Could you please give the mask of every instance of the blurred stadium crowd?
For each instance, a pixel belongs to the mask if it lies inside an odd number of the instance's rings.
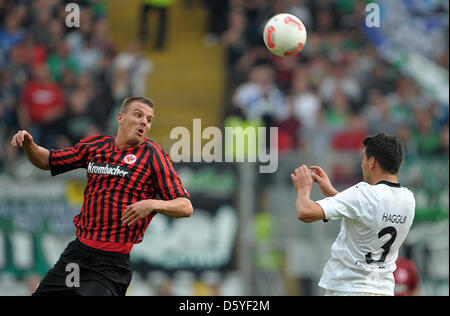
[[[442,155],[448,157],[448,104],[440,104],[424,93],[416,83],[388,64],[379,56],[374,45],[370,42],[364,32],[365,1],[308,1],[288,0],[284,1],[230,1],[227,28],[220,35],[227,50],[231,101],[230,114],[239,115],[246,120],[263,120],[265,124],[279,127],[279,149],[282,153],[296,148],[325,154],[330,150],[357,152],[364,137],[368,134],[385,133],[399,136],[406,148],[406,157]],[[269,53],[261,40],[262,26],[273,14],[288,12],[300,17],[309,30],[306,48],[293,58],[279,58]],[[427,56],[442,67],[448,69],[448,41],[435,49],[436,56]]]
[[[355,0],[207,0],[203,1],[185,0],[186,8],[202,4],[209,12],[209,21],[205,27],[205,45],[221,44],[225,48],[227,77],[224,98],[224,125],[231,118],[241,120],[242,124],[254,122],[278,127],[278,143],[280,156],[294,152],[307,152],[316,156],[327,155],[332,151],[358,154],[362,139],[367,135],[382,132],[398,136],[405,145],[405,159],[438,157],[448,162],[449,146],[449,123],[448,100],[445,105],[430,96],[415,82],[395,67],[383,60],[364,32],[365,1]],[[119,52],[108,28],[107,13],[107,1],[97,0],[74,1],[81,6],[80,28],[68,28],[65,24],[67,0],[0,0],[0,151],[0,171],[9,172],[23,151],[12,150],[9,144],[12,134],[21,129],[29,130],[38,144],[50,148],[70,146],[83,137],[96,133],[115,134],[114,116],[117,108],[127,95],[146,95],[146,77],[152,70],[152,62],[141,53],[141,42],[133,40],[126,51]],[[282,12],[292,13],[302,20],[308,31],[307,45],[301,53],[291,58],[279,58],[269,53],[262,40],[262,31],[265,21],[273,15]],[[448,40],[439,42],[427,58],[448,71],[449,54]],[[448,1],[446,5],[435,7],[433,12],[424,12],[430,16],[444,14],[448,17]],[[441,31],[448,36],[448,23]]]

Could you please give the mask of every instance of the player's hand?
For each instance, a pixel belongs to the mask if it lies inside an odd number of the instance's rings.
[[[122,214],[121,221],[122,219],[122,224],[130,226],[136,223],[137,221],[142,219],[149,215],[153,210],[151,200],[142,200],[144,201],[140,201],[128,206]]]
[[[311,173],[306,165],[302,165],[302,166],[296,169],[295,170],[290,176],[295,188],[296,192],[306,193],[311,191],[313,180]]]
[[[11,141],[11,146],[14,147],[23,147],[24,145],[33,143],[33,138],[31,134],[24,130],[21,130],[14,135]]]
[[[315,182],[317,182],[323,195],[327,196],[328,197],[336,195],[338,193],[334,188],[331,183],[328,176],[323,170],[323,169],[318,166],[310,166],[309,168],[313,171],[311,174]]]

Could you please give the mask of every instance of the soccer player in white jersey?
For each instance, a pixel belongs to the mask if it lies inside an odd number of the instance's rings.
[[[397,258],[399,249],[406,237],[413,221],[415,209],[415,200],[412,192],[400,185],[398,179],[398,172],[403,159],[403,149],[397,138],[382,134],[364,138],[362,149],[362,165],[363,181],[339,193],[332,185],[327,175],[320,167],[303,165],[295,170],[291,177],[297,193],[296,208],[298,218],[305,222],[323,221],[342,219],[340,233],[331,248],[331,257],[326,264],[319,286],[325,289],[325,295],[394,295],[394,287],[395,283],[393,273],[396,268],[395,262]],[[315,202],[309,198],[313,182],[317,182],[326,198]]]

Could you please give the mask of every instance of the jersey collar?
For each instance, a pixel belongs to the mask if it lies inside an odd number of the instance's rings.
[[[388,185],[388,186],[400,188],[401,187],[400,183],[395,183],[383,180],[381,181],[380,181],[374,185],[383,184]]]

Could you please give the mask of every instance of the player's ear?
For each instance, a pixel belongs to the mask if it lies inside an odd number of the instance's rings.
[[[124,114],[122,113],[118,113],[117,116],[117,121],[120,125],[122,123],[124,116]]]
[[[377,162],[375,158],[372,156],[369,158],[369,165],[372,170],[375,166],[376,166]]]

